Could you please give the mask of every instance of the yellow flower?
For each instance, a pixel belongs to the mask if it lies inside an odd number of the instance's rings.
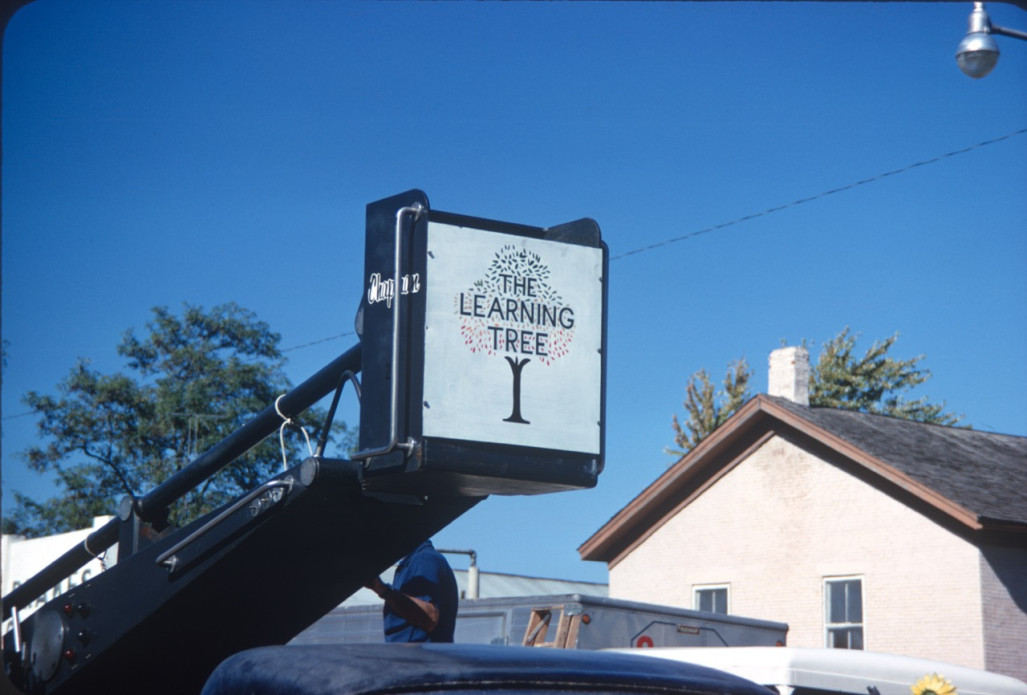
[[[910,687],[912,695],[958,695],[955,686],[948,680],[936,673],[932,673],[923,677]]]

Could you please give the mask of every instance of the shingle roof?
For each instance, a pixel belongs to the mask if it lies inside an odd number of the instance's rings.
[[[817,426],[834,434],[927,487],[973,512],[983,521],[1008,522],[1027,525],[1027,437],[991,433],[969,429],[920,423],[898,418],[839,409],[798,406],[785,399],[765,397]]]
[[[583,559],[616,562],[711,483],[724,468],[743,458],[748,447],[774,432],[796,431],[848,460],[872,478],[905,490],[961,525],[977,531],[988,530],[1027,533],[1027,437],[921,423],[891,417],[837,409],[800,406],[786,399],[760,394],[748,402],[706,439],[662,474],[578,548]]]

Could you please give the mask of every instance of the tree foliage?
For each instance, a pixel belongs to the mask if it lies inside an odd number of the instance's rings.
[[[744,358],[736,361],[730,365],[722,383],[722,389],[718,392],[713,384],[707,371],[703,369],[692,375],[686,385],[686,399],[683,404],[689,416],[683,427],[679,421],[677,415],[673,415],[672,426],[675,432],[675,448],[667,447],[667,452],[679,456],[694,448],[700,441],[722,424],[751,397],[749,382],[753,374]]]
[[[130,373],[101,374],[82,359],[57,387],[58,396],[30,392],[23,398],[39,417],[38,428],[41,443],[30,447],[23,455],[30,470],[51,475],[61,494],[41,503],[15,491],[15,509],[3,519],[4,532],[35,536],[89,527],[94,516],[114,513],[122,496],[145,494],[257,414],[292,387],[283,371],[284,359],[277,345],[281,337],[249,311],[230,303],[207,310],[186,304],[180,317],[163,307],[156,307],[144,338],[127,331],[117,349]],[[169,521],[177,526],[220,506],[240,493],[256,486],[282,468],[282,451],[277,437],[270,437],[186,495],[169,510]],[[308,451],[302,437],[291,434],[285,438],[290,465],[302,459]],[[298,418],[314,438],[323,423],[324,413],[314,408]],[[335,429],[346,436],[344,424]]]
[[[818,360],[810,369],[810,406],[847,409],[942,425],[956,425],[962,417],[944,412],[945,403],[931,403],[926,396],[913,400],[906,399],[906,393],[929,380],[931,373],[920,366],[924,354],[903,361],[887,355],[898,339],[898,333],[884,340],[876,341],[859,357],[855,350],[859,334],[853,334],[847,327],[823,345]],[[751,397],[748,385],[752,374],[744,360],[738,360],[730,365],[721,390],[717,393],[705,369],[693,374],[686,384],[686,398],[683,404],[689,417],[683,426],[674,414],[671,426],[675,433],[675,447],[667,447],[667,453],[680,456],[688,452],[721,425]],[[808,348],[808,340],[803,340],[802,345]]]
[[[855,345],[859,336],[846,327],[842,332],[824,344],[816,364],[812,366],[810,384],[810,404],[815,406],[847,409],[942,425],[955,425],[961,420],[959,416],[944,413],[945,403],[930,403],[926,396],[913,400],[907,400],[904,394],[930,379],[930,371],[919,366],[926,355],[921,355],[905,360],[894,359],[887,354],[898,339],[898,332],[885,340],[876,341],[860,356],[855,355]]]

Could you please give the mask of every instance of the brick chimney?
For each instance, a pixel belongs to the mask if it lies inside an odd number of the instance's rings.
[[[809,382],[810,370],[808,349],[802,347],[785,347],[773,351],[769,357],[768,395],[782,397],[800,405],[809,406]]]

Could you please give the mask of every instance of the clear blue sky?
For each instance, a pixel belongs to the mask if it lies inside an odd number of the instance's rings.
[[[3,500],[15,489],[42,498],[51,493],[46,480],[26,471],[18,455],[33,439],[34,423],[20,399],[29,389],[51,392],[80,356],[106,372],[122,368],[114,349],[125,329],[143,330],[153,305],[240,303],[271,324],[287,349],[349,332],[361,293],[364,207],[374,200],[415,187],[426,191],[436,209],[540,226],[592,216],[611,249],[607,468],[597,489],[535,498],[491,498],[439,535],[438,545],[475,548],[484,570],[606,581],[605,567],[579,561],[576,548],[672,462],[665,452],[689,375],[705,367],[719,380],[731,360],[745,356],[756,371],[756,391],[766,390],[766,356],[783,342],[826,341],[847,325],[864,335],[859,348],[899,331],[898,358],[924,354],[933,378],[921,392],[986,430],[1027,435],[1027,135],[1023,134],[825,197],[637,254],[624,254],[1027,129],[1027,42],[999,38],[1003,54],[993,74],[978,82],[961,75],[952,59],[972,3],[409,2],[59,2],[40,0],[19,11],[6,30],[3,59],[3,164],[2,331],[10,347],[2,394]],[[297,384],[356,342],[351,335],[288,351],[290,377]],[[1027,31],[1027,11],[992,3],[993,22]],[[349,402],[342,416],[355,425],[356,408]]]

